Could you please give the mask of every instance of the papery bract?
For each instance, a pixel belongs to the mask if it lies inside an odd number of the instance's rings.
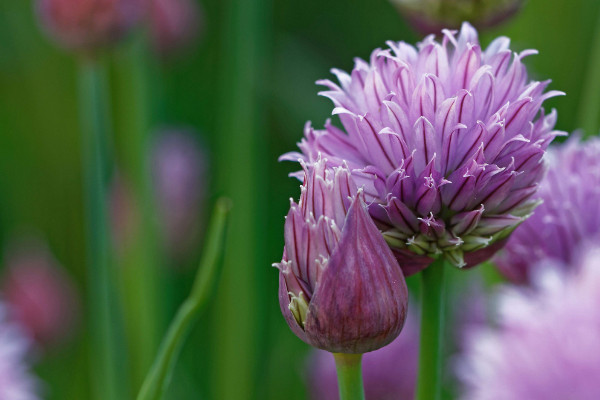
[[[336,353],[362,353],[375,350],[391,342],[400,332],[405,320],[408,297],[406,285],[400,267],[368,213],[362,192],[356,188],[348,169],[342,166],[328,169],[326,160],[318,160],[314,164],[304,165],[305,176],[299,203],[292,202],[285,224],[285,248],[282,262],[276,265],[280,271],[280,285],[279,292],[281,309],[290,327],[302,340],[316,347]]]
[[[550,81],[527,83],[527,71],[521,59],[536,52],[530,49],[514,55],[509,48],[509,38],[501,37],[493,41],[485,51],[480,48],[476,31],[466,22],[458,35],[445,29],[441,44],[429,36],[415,48],[403,42],[388,42],[390,49],[373,51],[369,62],[357,59],[352,74],[333,69],[340,85],[328,80],[318,81],[328,89],[320,94],[331,99],[335,106],[333,114],[339,115],[344,131],[328,121],[324,130],[315,130],[307,123],[304,138],[298,145],[302,153],[288,153],[280,158],[284,160],[314,162],[321,154],[333,166],[347,165],[359,187],[363,187],[371,216],[382,230],[406,274],[417,272],[442,255],[456,266],[474,265],[492,256],[512,230],[525,219],[537,204],[531,199],[544,172],[543,156],[548,145],[560,132],[553,130],[557,113],[545,114],[541,106],[545,99],[562,93],[556,91],[544,92]]]

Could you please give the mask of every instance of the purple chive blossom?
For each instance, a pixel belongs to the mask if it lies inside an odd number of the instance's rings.
[[[408,295],[404,278],[398,263],[368,213],[362,190],[358,190],[351,177],[350,171],[344,166],[329,168],[324,158],[308,165],[304,164],[304,182],[298,204],[292,201],[285,223],[285,244],[283,260],[275,266],[280,270],[280,285],[279,289],[280,305],[286,321],[295,334],[308,344],[331,352],[342,353],[362,353],[375,350],[391,342],[401,331],[406,315]]]
[[[587,242],[600,240],[600,169],[600,139],[591,139],[583,143],[575,136],[564,144],[549,151],[549,169],[547,175],[540,185],[538,196],[543,202],[531,217],[515,230],[505,249],[496,260],[501,271],[514,282],[525,283],[530,281],[532,270],[540,259],[550,258],[562,263],[566,266],[570,265],[582,247]]]
[[[198,36],[203,25],[203,14],[198,1],[194,0],[144,0],[148,3],[151,35],[155,51],[163,56],[168,56],[192,44]]]
[[[314,162],[321,154],[333,166],[347,165],[357,185],[363,187],[370,213],[394,251],[406,275],[420,271],[442,254],[456,266],[474,265],[488,258],[501,247],[506,237],[532,210],[537,203],[531,199],[544,172],[543,156],[548,145],[560,132],[553,130],[556,119],[555,110],[546,116],[541,106],[544,100],[563,93],[555,91],[543,93],[550,81],[529,82],[522,58],[537,52],[530,49],[514,55],[510,50],[508,37],[496,38],[485,51],[481,50],[475,29],[465,22],[459,34],[444,29],[441,44],[429,36],[415,48],[403,42],[388,42],[390,49],[373,51],[369,63],[357,58],[352,74],[333,69],[340,84],[325,80],[317,82],[328,89],[320,94],[331,99],[335,106],[333,113],[339,116],[343,130],[327,121],[323,130],[316,130],[308,123],[305,128],[305,138],[299,143],[300,153],[288,153],[280,158],[284,160]]]
[[[600,315],[597,311],[600,307],[600,248],[587,251],[582,261],[571,265],[569,273],[551,267],[556,261],[543,261],[544,268],[537,271],[533,278],[536,288],[524,287],[512,287],[499,295],[499,325],[494,329],[481,326],[471,331],[466,342],[470,345],[458,361],[458,374],[464,384],[464,400],[501,400],[524,399],[533,400],[600,399],[600,386],[597,381],[600,374]]]
[[[390,344],[382,348],[364,355],[363,360],[363,374],[365,393],[365,397],[370,400],[413,400],[415,392],[417,375],[419,332],[418,322],[410,309],[404,328],[401,334]],[[309,360],[308,369],[309,389],[312,394],[310,399],[319,400],[338,400],[339,396],[336,369],[333,356],[325,351],[316,350]]]
[[[30,373],[27,358],[29,350],[29,339],[23,332],[20,327],[8,319],[8,313],[4,304],[0,302],[0,400],[36,400],[40,398],[37,393],[38,384],[37,380]]]

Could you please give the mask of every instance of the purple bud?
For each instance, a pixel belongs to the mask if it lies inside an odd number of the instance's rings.
[[[326,160],[319,160],[312,164],[304,165],[304,179],[299,204],[293,202],[285,222],[285,248],[282,262],[276,265],[280,271],[279,299],[282,311],[291,329],[303,340],[313,346],[335,353],[362,353],[375,350],[391,342],[401,331],[405,320],[408,297],[406,285],[401,268],[369,215],[362,191],[357,189],[346,167],[328,168]]]
[[[173,258],[179,259],[186,256],[198,242],[202,224],[202,210],[205,193],[207,161],[203,150],[195,139],[192,132],[180,129],[163,130],[153,145],[152,165],[154,182],[157,199],[157,206],[162,228],[163,238],[166,249]]]
[[[600,155],[600,139],[595,138],[584,142],[576,135],[564,144],[553,148],[548,152],[549,168],[548,173],[539,186],[538,196],[541,203],[535,210],[532,216],[520,225],[511,236],[505,249],[495,261],[502,273],[515,283],[526,283],[530,281],[532,273],[540,259],[552,259],[565,266],[569,266],[579,255],[583,246],[590,242],[600,240]]]
[[[372,400],[383,400],[388,399],[405,400],[414,399],[416,385],[418,364],[419,330],[418,322],[412,311],[417,311],[410,308],[404,328],[400,335],[389,345],[364,355],[362,364],[365,394],[366,398]],[[311,399],[318,400],[339,400],[339,396],[335,363],[331,354],[316,349],[310,358],[308,367],[309,389],[312,394]]]
[[[524,0],[435,0],[431,1],[399,0],[390,0],[393,5],[397,7],[398,11],[405,16],[414,29],[424,34],[436,33],[443,28],[459,28],[463,21],[470,21],[479,28],[490,28],[506,21],[519,11]]]
[[[171,54],[188,46],[198,37],[203,24],[203,16],[198,2],[194,0],[147,0],[149,3],[150,30],[152,35],[153,43],[156,52],[164,56]]]
[[[373,51],[368,62],[358,59],[351,74],[332,69],[340,84],[327,80],[317,81],[327,89],[319,94],[331,99],[334,104],[333,114],[339,117],[343,130],[327,122],[324,130],[315,130],[307,124],[304,138],[298,145],[302,153],[285,154],[281,159],[314,162],[321,154],[333,166],[347,165],[357,186],[362,187],[371,214],[407,275],[425,268],[440,255],[459,268],[487,260],[500,248],[504,240],[531,212],[538,203],[532,198],[544,173],[543,155],[548,145],[560,132],[553,130],[556,119],[554,110],[546,116],[541,105],[546,99],[563,93],[552,91],[543,93],[550,82],[529,81],[522,59],[536,52],[531,50],[513,54],[509,48],[509,38],[496,38],[485,50],[481,48],[476,30],[465,22],[459,33],[444,29],[441,43],[431,34],[415,47],[403,42],[388,42],[389,49]]]
[[[133,28],[142,13],[142,0],[37,0],[37,9],[39,17],[45,29],[50,36],[63,47],[74,50],[91,51],[101,47],[111,45],[117,42]]]
[[[6,269],[2,278],[2,291],[7,302],[10,306],[15,318],[26,331],[34,338],[36,342],[44,347],[49,347],[61,344],[72,336],[76,327],[79,311],[79,300],[72,281],[58,264],[44,244],[35,240],[20,243],[9,250],[5,259]]]

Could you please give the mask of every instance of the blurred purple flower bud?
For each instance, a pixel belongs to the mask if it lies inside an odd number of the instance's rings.
[[[411,306],[404,328],[401,334],[390,344],[382,348],[364,355],[363,360],[363,375],[366,400],[413,400],[415,392],[418,362],[419,327]],[[338,400],[339,396],[335,363],[332,355],[324,351],[316,350],[309,360],[308,371],[309,386],[312,400]]]
[[[163,238],[166,249],[171,256],[178,259],[185,257],[198,240],[201,229],[202,212],[206,183],[206,155],[195,139],[191,131],[173,129],[161,132],[153,147],[152,165],[158,210],[162,227]]]
[[[282,262],[274,265],[280,270],[280,306],[289,326],[305,342],[319,348],[335,353],[362,353],[375,350],[391,342],[400,332],[405,320],[408,297],[406,285],[402,272],[397,262],[368,213],[363,193],[357,189],[346,167],[327,168],[325,159],[309,165],[303,165],[305,176],[299,203],[292,202],[285,224],[285,248]]]
[[[541,183],[538,195],[543,202],[535,211],[532,216],[517,229],[511,237],[505,249],[495,260],[501,272],[511,280],[518,283],[530,282],[532,271],[541,259],[552,259],[568,267],[586,244],[591,241],[600,242],[600,139],[595,138],[582,143],[578,136],[574,136],[564,144],[553,148],[549,151],[548,158],[550,167],[545,178]]]
[[[443,28],[459,28],[463,21],[469,21],[479,28],[489,28],[506,21],[519,11],[524,1],[519,0],[397,0],[389,0],[403,14],[414,29],[423,34],[428,34],[438,32]]]
[[[43,26],[49,35],[63,47],[74,50],[90,51],[113,44],[118,41],[130,31],[135,25],[142,13],[142,0],[37,0],[37,11]]]
[[[465,22],[459,34],[445,29],[441,44],[429,36],[416,48],[403,42],[388,42],[390,49],[373,51],[370,62],[357,59],[351,75],[336,69],[332,70],[340,83],[324,80],[317,82],[328,89],[320,94],[331,99],[345,131],[327,122],[324,130],[315,130],[307,123],[304,138],[299,144],[301,153],[286,153],[281,160],[313,162],[321,153],[332,166],[347,165],[356,183],[363,188],[370,212],[407,275],[425,268],[441,254],[457,267],[471,266],[492,256],[512,230],[530,214],[537,202],[530,200],[544,172],[542,158],[548,145],[560,132],[553,130],[556,119],[555,110],[546,116],[540,105],[548,98],[562,94],[556,91],[544,92],[549,82],[528,81],[526,68],[522,63],[523,58],[537,52],[528,50],[512,55],[507,37],[496,38],[485,51],[481,49],[475,29]]]
[[[16,323],[10,320],[6,306],[0,301],[0,399],[5,400],[37,400],[40,398],[38,394],[39,383],[29,371],[28,358],[30,347],[30,343],[28,337]]]
[[[600,399],[600,386],[597,381],[600,374],[600,315],[597,311],[600,307],[600,248],[584,252],[583,261],[571,264],[569,273],[565,275],[565,267],[554,268],[555,260],[541,261],[543,265],[532,277],[533,288],[524,286],[507,288],[499,295],[499,323],[497,328],[477,327],[468,332],[466,343],[468,347],[457,363],[457,371],[465,389],[463,399],[491,400],[520,399],[537,400]]]
[[[79,313],[79,304],[78,295],[70,278],[50,253],[46,246],[38,241],[30,241],[21,243],[9,250],[5,262],[5,271],[2,278],[2,289],[6,301],[10,306],[15,318],[26,331],[43,347],[50,347],[58,345],[72,337],[76,327]]]
[[[169,55],[188,46],[199,36],[203,23],[203,14],[199,3],[195,0],[145,0],[149,2],[149,8],[150,28],[154,47],[157,53],[164,56]]]

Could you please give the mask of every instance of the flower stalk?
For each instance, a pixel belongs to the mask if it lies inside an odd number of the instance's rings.
[[[80,107],[82,130],[82,153],[84,177],[84,194],[86,222],[86,245],[89,287],[89,297],[92,339],[92,370],[94,371],[95,399],[126,399],[124,388],[119,377],[124,376],[120,371],[119,355],[118,318],[114,311],[118,308],[113,304],[115,299],[110,267],[110,246],[108,228],[106,196],[108,179],[110,175],[109,146],[110,119],[105,71],[102,61],[95,57],[81,59],[79,75]]]
[[[221,264],[223,252],[227,218],[231,203],[226,199],[221,199],[217,202],[208,233],[203,255],[192,290],[189,296],[180,307],[161,345],[157,356],[151,369],[146,377],[136,400],[158,400],[162,398],[166,390],[170,376],[175,364],[177,357],[189,330],[206,303],[210,298],[211,291],[214,286],[218,276],[218,268]]]
[[[340,398],[340,400],[365,400],[362,375],[362,354],[356,354],[334,353],[333,355],[336,363],[336,367],[338,378],[338,383]]]
[[[421,331],[417,391],[416,400],[439,400],[441,393],[441,336],[443,329],[444,318],[443,311],[444,279],[444,269],[447,263],[443,257],[439,257],[435,262],[421,272],[421,302],[422,306],[421,315]]]

